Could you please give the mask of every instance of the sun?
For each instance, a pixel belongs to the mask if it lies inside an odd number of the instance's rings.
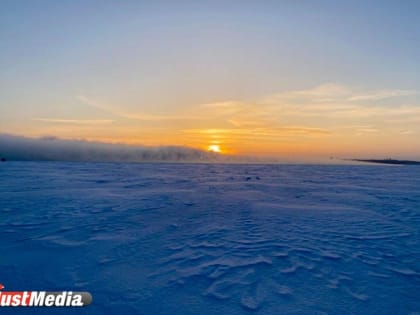
[[[221,153],[221,149],[219,145],[209,145],[208,148],[209,151],[217,153]]]

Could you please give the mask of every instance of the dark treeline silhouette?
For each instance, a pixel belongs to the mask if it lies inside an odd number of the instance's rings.
[[[351,159],[351,161],[363,162],[372,163],[384,164],[397,165],[420,165],[420,161],[401,160],[393,159]]]

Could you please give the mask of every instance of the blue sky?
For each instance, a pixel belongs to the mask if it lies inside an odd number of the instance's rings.
[[[168,134],[174,135],[172,141],[178,144],[202,147],[212,144],[210,139],[186,138],[185,134],[193,130],[230,130],[237,134],[238,125],[229,125],[230,115],[205,113],[209,119],[192,119],[192,113],[202,111],[202,104],[234,103],[236,111],[250,105],[265,109],[263,100],[282,93],[288,95],[294,91],[310,91],[327,86],[348,91],[347,99],[360,95],[392,95],[357,103],[357,110],[370,107],[389,109],[403,107],[409,118],[418,113],[420,37],[420,2],[415,1],[128,1],[8,1],[0,0],[0,132],[34,136],[54,135],[60,137],[164,145]],[[252,144],[243,140],[225,141],[232,151],[253,153],[260,152],[273,153],[293,150],[285,142],[309,143],[310,150],[311,139],[280,135],[279,147],[266,148],[277,138],[275,133],[272,138],[257,139],[267,142],[264,148],[252,149]],[[328,129],[332,121],[295,119],[292,126],[282,122],[269,129],[294,127],[326,129],[339,136],[340,131]],[[382,131],[388,124],[356,118],[343,124],[363,126]],[[420,130],[413,124],[398,132],[414,135]],[[389,135],[391,148],[398,137],[395,132]],[[409,147],[417,144],[415,136],[407,145],[406,154],[410,154]],[[295,152],[305,154],[304,145]],[[314,139],[313,146],[324,140]],[[326,148],[331,145],[329,140],[324,142]],[[345,135],[356,137],[356,132]]]

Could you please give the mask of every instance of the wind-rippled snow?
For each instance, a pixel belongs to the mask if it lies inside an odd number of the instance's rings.
[[[80,309],[55,308],[51,314],[311,314],[420,314],[420,168],[415,166],[393,167],[388,166],[165,164],[68,163],[56,162],[7,162],[0,164],[0,282],[5,285],[5,290],[90,291],[93,296],[93,305]],[[1,314],[48,314],[48,309],[2,309]]]

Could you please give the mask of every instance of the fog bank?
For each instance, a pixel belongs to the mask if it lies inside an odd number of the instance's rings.
[[[7,159],[5,160],[26,161],[34,160],[39,161],[76,161],[109,162],[209,162],[223,160],[220,154],[182,146],[160,146],[156,147],[142,146],[135,146],[120,144],[112,144],[79,140],[65,140],[52,137],[37,138],[33,138],[4,134],[0,134],[0,157]]]

